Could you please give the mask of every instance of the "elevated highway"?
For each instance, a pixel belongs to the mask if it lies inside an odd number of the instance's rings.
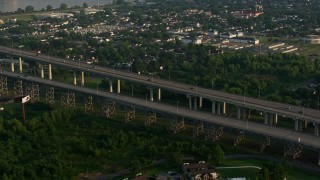
[[[104,98],[107,100],[129,106],[133,106],[140,109],[177,116],[181,116],[189,119],[201,121],[215,124],[232,128],[243,131],[247,131],[261,135],[291,142],[295,143],[299,143],[303,145],[316,150],[320,150],[320,138],[316,136],[309,134],[304,133],[282,128],[271,126],[261,124],[248,121],[244,121],[226,117],[227,116],[218,116],[211,113],[204,112],[192,110],[184,108],[179,108],[179,111],[177,111],[177,107],[156,102],[152,102],[148,100],[139,99],[132,97],[124,96],[112,93],[97,91],[93,89],[71,85],[30,76],[21,76],[15,73],[7,72],[0,72],[0,75],[22,80],[36,83],[60,88],[96,96],[100,98]]]
[[[268,114],[279,116],[280,115],[292,118],[296,123],[296,130],[299,131],[299,122],[303,121],[314,124],[318,127],[320,123],[320,111],[318,110],[297,106],[258,99],[241,95],[232,94],[224,92],[202,88],[195,85],[185,84],[163,79],[158,79],[133,73],[120,71],[110,68],[93,65],[90,65],[76,61],[72,61],[60,58],[48,56],[6,47],[0,45],[0,53],[16,56],[35,61],[39,63],[53,64],[77,71],[88,72],[102,77],[106,77],[110,79],[118,79],[118,90],[120,87],[120,80],[129,81],[140,84],[142,84],[151,89],[156,88],[187,95],[189,98],[190,109],[192,105],[192,98],[193,96],[195,107],[198,99],[202,102],[202,98],[212,101],[212,112],[216,114],[216,102],[221,102],[234,105],[238,107],[238,118],[241,112],[240,108],[253,109],[266,113],[266,119],[268,119]],[[120,93],[120,90],[117,92]],[[153,92],[149,94],[153,94]]]

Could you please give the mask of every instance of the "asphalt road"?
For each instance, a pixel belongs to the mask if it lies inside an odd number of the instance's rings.
[[[36,53],[14,49],[2,46],[0,46],[0,53],[2,53],[16,56],[20,56],[26,59],[34,60],[40,63],[48,63],[66,67],[73,70],[89,72],[100,76],[105,77],[124,80],[142,84],[150,88],[159,88],[170,91],[193,96],[197,96],[212,100],[223,102],[261,111],[281,115],[295,119],[306,120],[309,122],[314,122],[320,124],[320,111],[318,110],[296,106],[253,98],[219,91],[202,88],[194,85],[180,83],[162,79],[153,78],[149,76],[145,76],[129,72],[120,71],[115,69],[82,63],[79,61],[75,61],[39,54],[38,56]]]
[[[2,75],[22,80],[35,82],[41,84],[52,86],[92,95],[96,96],[100,98],[104,98],[109,101],[114,101],[117,103],[123,104],[127,106],[133,106],[137,108],[156,112],[161,113],[169,114],[175,116],[182,116],[186,118],[207,122],[240,130],[249,131],[258,134],[291,142],[298,142],[298,139],[300,139],[300,144],[307,146],[311,148],[320,149],[320,138],[313,135],[273,126],[269,126],[248,121],[244,121],[238,120],[224,116],[218,116],[210,113],[198,111],[191,110],[184,108],[179,108],[177,115],[177,108],[178,107],[155,102],[152,102],[148,100],[125,96],[120,95],[101,91],[97,92],[96,90],[78,86],[71,85],[30,76],[22,76],[18,74],[9,72],[0,72],[0,75]]]

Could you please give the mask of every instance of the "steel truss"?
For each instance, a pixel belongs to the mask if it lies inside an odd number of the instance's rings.
[[[14,84],[14,96],[22,96],[23,94],[23,85],[22,80],[16,80]]]
[[[197,137],[202,135],[203,133],[204,135],[204,129],[203,122],[201,122],[197,124],[194,124],[193,131],[193,137]]]
[[[86,98],[85,103],[85,111],[88,112],[92,112],[93,110],[93,98],[94,97],[90,96]]]
[[[292,143],[284,143],[284,157],[292,157],[294,159],[299,158],[301,155],[303,149],[302,148],[301,144],[300,143],[296,143],[290,142]]]
[[[240,142],[244,140],[244,133],[245,132],[241,131],[234,140],[234,146],[238,146],[236,145],[240,144]]]
[[[102,115],[107,117],[111,117],[111,116],[115,115],[115,109],[116,111],[115,106],[115,102],[109,102],[107,101],[102,107]]]
[[[270,141],[270,137],[267,137],[261,142],[260,146],[260,150],[261,152],[265,150],[266,146],[270,146],[271,142]]]
[[[180,131],[185,129],[184,117],[180,116],[177,116],[176,119],[174,119],[170,122],[169,127],[168,129],[172,131],[176,134],[176,133],[180,132]]]
[[[31,83],[27,85],[26,91],[26,95],[30,95],[30,98],[31,102],[35,102],[40,100],[39,95],[39,85],[35,83]]]
[[[5,76],[0,76],[0,95],[7,94],[8,94],[7,79],[7,77]]]
[[[220,140],[220,139],[223,135],[223,127],[220,127],[216,129],[214,125],[211,125],[211,128],[210,125],[208,129],[207,127],[205,130],[205,140],[210,140],[215,141]]]
[[[125,115],[125,121],[126,123],[130,121],[135,118],[135,107],[132,106],[127,110],[126,106],[125,109],[126,113],[125,111],[126,114]]]
[[[145,127],[151,126],[151,125],[156,123],[157,121],[157,117],[155,112],[150,112],[148,117],[149,118],[145,119]]]
[[[55,102],[55,98],[54,100],[55,95],[54,97],[54,91],[55,93],[54,87],[51,87],[47,86],[46,89],[46,101],[50,103],[48,104],[54,104]]]
[[[72,91],[68,91],[68,93],[63,94],[61,97],[61,105],[64,107],[75,107],[75,93]]]

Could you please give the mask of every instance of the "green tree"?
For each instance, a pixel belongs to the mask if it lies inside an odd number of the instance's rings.
[[[67,9],[68,5],[67,7],[67,4],[63,3],[60,5],[60,9],[64,10]]]
[[[25,8],[25,12],[30,13],[34,12],[34,7],[30,5]]]
[[[47,5],[47,6],[46,10],[49,11],[53,9],[54,8],[50,5]]]
[[[88,5],[85,1],[83,4],[83,8],[88,8]]]
[[[213,159],[215,163],[219,164],[223,162],[224,158],[224,151],[221,149],[220,145],[216,145],[213,149]]]
[[[264,180],[269,180],[270,178],[269,170],[265,167],[263,167],[261,171],[261,179]]]

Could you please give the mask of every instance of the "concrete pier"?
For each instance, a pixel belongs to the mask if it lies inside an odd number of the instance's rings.
[[[268,113],[265,113],[264,122],[265,125],[268,125],[269,115]]]
[[[162,89],[158,88],[158,95],[157,93],[158,97],[158,101],[161,101],[161,90]]]
[[[194,99],[194,110],[197,110],[198,109],[197,105],[198,106],[197,98],[199,98],[195,96]]]
[[[237,119],[241,119],[241,107],[239,106],[237,106]]]
[[[23,69],[22,64],[22,60],[20,56],[19,59],[19,72],[22,73]]]
[[[221,113],[221,103],[219,101],[217,104],[217,114],[220,115]]]
[[[120,94],[121,88],[121,83],[119,78],[117,81],[117,93]]]
[[[153,101],[153,88],[148,89],[150,90],[150,101]]]
[[[314,135],[319,136],[319,124],[314,123]]]
[[[192,109],[192,96],[189,95],[187,96],[189,100],[189,109]]]
[[[112,93],[113,93],[113,82],[110,78],[109,80],[109,92]]]
[[[77,81],[76,72],[74,72],[73,84],[76,85],[77,85]]]
[[[199,109],[201,109],[203,104],[203,98],[201,97],[199,97]]]
[[[53,65],[49,64],[49,80],[52,80],[52,66]]]
[[[84,71],[82,71],[81,74],[81,86],[84,86]]]
[[[41,73],[41,78],[44,79],[44,68],[42,64],[40,68],[42,69],[40,69]]]
[[[14,62],[11,62],[11,72],[14,72],[15,70],[14,66]]]
[[[216,102],[212,100],[212,113],[215,114],[216,114]]]
[[[226,113],[226,102],[222,102],[222,114],[226,115],[227,111]]]

